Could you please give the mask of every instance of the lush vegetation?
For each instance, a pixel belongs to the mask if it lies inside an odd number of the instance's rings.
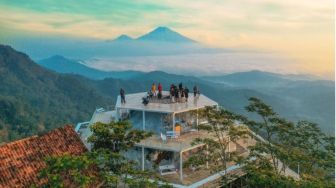
[[[251,113],[255,113],[260,117],[258,121],[251,120],[243,116],[237,115],[222,108],[208,107],[198,112],[200,116],[207,119],[209,123],[198,128],[207,131],[213,136],[206,138],[197,138],[193,143],[198,144],[206,144],[199,151],[190,156],[184,166],[198,168],[208,168],[214,173],[224,171],[221,181],[218,182],[221,187],[279,187],[283,188],[300,187],[334,187],[334,159],[335,155],[334,137],[327,136],[319,130],[316,124],[304,121],[293,123],[282,118],[269,106],[259,99],[255,98],[249,98],[250,103],[245,109]],[[93,134],[88,140],[92,145],[92,151],[82,156],[65,156],[47,159],[48,167],[42,171],[41,176],[49,178],[48,185],[63,185],[64,181],[71,181],[82,187],[90,186],[99,180],[102,185],[110,187],[170,187],[166,185],[160,185],[155,181],[149,180],[158,178],[149,172],[138,170],[136,162],[127,160],[122,153],[133,147],[138,142],[152,134],[132,129],[128,122],[113,122],[108,124],[97,123],[91,127]],[[249,147],[248,155],[241,155],[236,152],[230,152],[230,143],[247,138],[254,138],[257,142]],[[238,174],[227,171],[228,166],[235,163],[241,165],[244,174]],[[88,173],[88,169],[94,169],[100,174]],[[264,137],[257,137],[254,132]],[[238,121],[245,124],[246,125],[237,124]]]
[[[239,126],[234,124],[238,116],[222,108],[212,107],[208,107],[203,110],[198,112],[199,116],[208,120],[208,124],[200,125],[197,127],[201,130],[205,130],[213,137],[205,138],[198,138],[194,140],[193,144],[204,144],[205,146],[201,148],[199,152],[194,155],[192,155],[184,165],[186,167],[191,166],[197,169],[203,167],[210,169],[213,173],[217,173],[222,171],[228,175],[223,176],[221,184],[225,185],[236,177],[231,174],[226,172],[227,167],[228,169],[229,162],[236,161],[238,156],[237,152],[231,152],[230,147],[230,143],[235,142],[239,139],[243,138],[247,138],[248,130],[245,126]]]
[[[36,134],[40,132],[47,131],[62,126],[89,119],[96,106],[106,104],[111,101],[107,96],[103,97],[92,87],[87,84],[87,79],[78,76],[57,74],[43,68],[31,61],[27,55],[16,51],[9,47],[0,45],[0,143]]]
[[[67,182],[72,182],[72,185],[83,187],[96,187],[100,186],[107,187],[135,187],[133,188],[171,187],[165,184],[161,185],[155,180],[157,178],[152,173],[145,171],[139,170],[135,161],[127,160],[123,155],[127,150],[133,148],[136,143],[151,135],[150,133],[142,131],[131,129],[131,125],[126,121],[120,122],[112,122],[108,124],[97,123],[91,127],[92,135],[88,138],[88,142],[92,144],[92,151],[80,156],[71,156],[51,157],[46,159],[47,167],[41,171],[41,177],[47,178],[48,180],[45,186],[48,187],[60,187],[65,186]]]
[[[242,116],[234,114],[222,108],[207,108],[201,113],[203,117],[208,119],[209,124],[198,127],[208,131],[214,138],[197,138],[194,143],[204,143],[207,147],[203,147],[201,151],[194,156],[189,158],[188,163],[184,164],[197,167],[206,166],[214,172],[226,171],[228,162],[234,162],[243,166],[244,171],[247,175],[244,176],[244,185],[247,187],[334,187],[334,172],[335,168],[334,163],[335,153],[334,137],[323,134],[316,124],[304,121],[294,123],[280,117],[273,109],[258,98],[249,98],[250,104],[245,108],[248,112],[257,114],[259,121],[252,120]],[[246,156],[241,156],[234,152],[228,154],[229,144],[230,141],[234,142],[239,139],[250,137],[257,139],[256,144],[249,147],[250,153]],[[228,175],[223,176],[221,183],[224,187],[237,181],[237,175],[224,173]],[[249,129],[243,126],[235,125],[238,121],[244,123]],[[257,138],[254,132],[264,138]]]
[[[247,120],[246,118],[242,120],[253,130],[256,131],[259,135],[263,135],[264,141],[260,141],[255,145],[251,147],[249,157],[242,162],[245,166],[245,169],[249,176],[247,183],[252,187],[334,187],[335,153],[334,137],[325,135],[321,131],[316,124],[304,121],[300,121],[296,123],[290,122],[282,118],[269,106],[264,103],[259,99],[255,98],[250,98],[250,103],[246,108],[248,112],[255,113],[260,116],[260,121]],[[298,169],[295,171],[299,174],[300,178],[295,180],[285,174],[289,169]]]

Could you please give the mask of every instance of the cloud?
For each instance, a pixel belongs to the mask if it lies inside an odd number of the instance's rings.
[[[292,73],[294,74],[301,73],[298,68],[301,65],[292,61],[292,60],[279,57],[278,54],[268,53],[246,52],[235,52],[233,53],[207,54],[172,55],[164,56],[127,57],[107,58],[98,58],[88,59],[84,61],[86,65],[103,70],[112,70],[116,71],[129,70],[148,71],[163,70],[170,73],[174,73],[192,75],[221,75],[225,73],[254,70],[260,70],[281,73]]]

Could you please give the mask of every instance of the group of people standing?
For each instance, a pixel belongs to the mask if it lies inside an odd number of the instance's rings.
[[[171,84],[171,85],[169,90],[170,98],[172,101],[173,102],[181,102],[188,101],[189,95],[189,90],[186,85],[184,88],[182,83],[179,83],[177,87],[175,84]],[[154,96],[155,97],[157,96],[158,99],[162,99],[162,90],[163,88],[161,83],[160,82],[156,88],[156,83],[153,83],[151,89],[149,93],[149,96],[150,98]],[[200,91],[196,85],[193,88],[194,97],[196,98],[197,97],[200,95]]]
[[[149,93],[153,96],[157,96],[160,100],[162,97],[162,85],[163,84],[159,83],[156,90],[156,85],[157,84],[153,83],[151,89],[151,93]],[[158,94],[157,92],[158,90]]]
[[[189,89],[186,87],[183,88],[182,82],[181,84],[180,82],[178,86],[177,86],[173,84],[171,84],[170,89],[170,97],[172,100],[172,102],[184,102],[184,98],[186,102],[187,100],[188,102],[189,94]]]
[[[178,86],[171,84],[169,92],[170,95],[169,96],[172,102],[187,102],[189,97],[189,90],[186,85],[184,88],[182,83],[179,83]],[[161,83],[160,82],[156,88],[156,83],[153,83],[151,87],[151,89],[148,93],[148,98],[157,97],[158,99],[162,99],[163,95],[162,94],[163,88]],[[126,103],[125,96],[125,92],[121,87],[120,91],[121,103],[124,104]],[[194,99],[195,98],[196,98],[200,95],[200,91],[198,87],[195,85],[193,88]]]

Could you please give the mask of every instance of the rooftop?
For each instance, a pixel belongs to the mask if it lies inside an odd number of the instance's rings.
[[[218,103],[205,96],[201,94],[197,97],[194,97],[192,93],[189,93],[189,98],[187,102],[177,102],[173,103],[159,102],[151,102],[145,106],[142,102],[143,97],[145,97],[147,93],[146,92],[142,92],[140,93],[129,94],[125,95],[126,102],[125,104],[121,104],[120,96],[118,96],[116,104],[116,108],[122,109],[126,109],[144,111],[156,112],[171,113],[178,113],[203,108],[206,106],[213,106],[218,105]],[[164,94],[166,96],[170,94],[166,91],[163,91],[163,96]],[[161,100],[164,101],[166,100]]]
[[[48,156],[58,156],[66,154],[75,155],[79,155],[87,151],[77,134],[71,126],[69,125],[56,129],[42,136],[34,136],[8,143],[0,146],[0,187],[29,187],[34,184],[39,186],[47,180],[38,177],[40,170],[45,167],[44,158]]]

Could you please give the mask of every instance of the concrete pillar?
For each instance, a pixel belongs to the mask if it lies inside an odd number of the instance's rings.
[[[120,119],[120,115],[119,108],[114,109],[116,110],[116,121],[119,121]]]
[[[198,129],[199,121],[198,108],[196,111],[196,119],[197,131]]]
[[[145,130],[145,111],[143,109],[142,114],[143,118],[142,116],[143,122],[143,130]]]
[[[173,118],[172,116],[173,129],[172,131],[175,131],[175,113],[172,114]]]
[[[183,182],[183,154],[181,150],[180,155],[180,171],[179,169],[180,173],[180,181]]]
[[[142,166],[142,171],[144,171],[145,162],[144,153],[144,147],[142,147],[142,156],[141,154],[142,158],[142,164],[141,162]]]

